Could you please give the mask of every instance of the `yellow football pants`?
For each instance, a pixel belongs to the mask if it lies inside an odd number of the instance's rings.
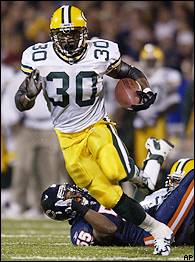
[[[114,207],[122,195],[122,190],[118,182],[125,178],[134,171],[133,163],[130,167],[129,161],[129,157],[123,144],[117,134],[115,129],[111,123],[103,120],[102,120],[78,133],[63,133],[55,128],[64,157],[66,169],[70,176],[77,186],[88,189],[89,193],[101,204],[108,208]]]
[[[147,153],[147,151],[145,147],[146,140],[150,137],[154,137],[158,139],[161,139],[166,138],[166,123],[164,117],[160,117],[157,121],[154,126],[148,126],[141,129],[135,129],[134,138],[135,136],[135,142],[134,146],[135,150],[135,160],[136,164],[139,168],[143,167],[143,162],[146,157]]]

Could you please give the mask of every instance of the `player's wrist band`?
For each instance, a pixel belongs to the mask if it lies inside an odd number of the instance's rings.
[[[82,205],[75,200],[73,200],[72,203],[72,209],[79,213],[83,218],[89,209],[89,207],[85,206]]]

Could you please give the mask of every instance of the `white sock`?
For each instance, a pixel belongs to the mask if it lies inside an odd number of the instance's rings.
[[[139,225],[139,227],[150,233],[155,239],[167,237],[167,233],[169,235],[170,233],[170,236],[172,232],[171,230],[168,226],[152,217],[148,214],[146,212],[146,217],[144,221]]]
[[[145,177],[149,177],[151,179],[149,179],[151,183],[154,187],[155,188],[157,181],[161,166],[158,162],[157,160],[149,159],[146,164],[143,171],[144,172],[143,176]]]
[[[126,182],[122,182],[121,185],[122,188],[124,193],[128,196],[132,198],[134,198],[135,194],[137,190],[137,186],[133,184],[133,183],[129,181],[124,181]]]

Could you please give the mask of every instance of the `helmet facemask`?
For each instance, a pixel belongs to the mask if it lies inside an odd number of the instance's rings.
[[[171,189],[175,189],[179,184],[181,180],[182,180],[185,175],[185,172],[179,172],[175,171],[174,173],[168,174],[167,179],[165,183],[165,186]]]
[[[68,58],[74,58],[81,55],[85,49],[86,45],[86,40],[88,39],[88,35],[87,28],[85,27],[68,27],[70,28],[51,29],[50,32],[51,38],[54,43],[54,45],[58,52],[59,52],[63,55],[64,55]]]
[[[167,179],[165,183],[165,186],[171,189],[175,189],[179,184],[185,176],[187,176],[189,172],[191,172],[194,168],[194,160],[189,158],[182,158],[175,162],[172,166],[169,174],[167,175]]]

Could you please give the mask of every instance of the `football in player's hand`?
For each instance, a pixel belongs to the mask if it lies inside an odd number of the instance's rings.
[[[140,85],[134,80],[129,78],[125,78],[120,80],[119,80],[115,88],[115,95],[116,99],[121,106],[125,108],[131,108],[132,105],[136,105],[140,103],[140,99],[136,91],[140,91],[142,89],[138,86]]]

